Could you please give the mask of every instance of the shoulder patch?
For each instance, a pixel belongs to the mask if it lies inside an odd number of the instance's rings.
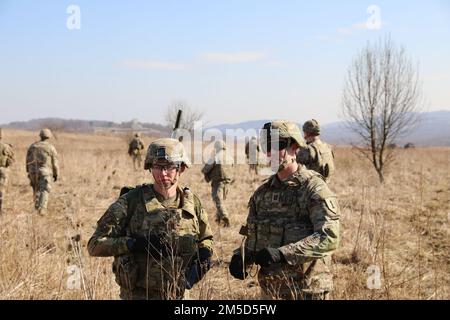
[[[339,209],[337,201],[334,197],[328,197],[330,198],[326,198],[325,201],[327,208],[334,213],[337,214]]]

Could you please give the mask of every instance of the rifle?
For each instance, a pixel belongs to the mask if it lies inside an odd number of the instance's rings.
[[[181,120],[182,111],[183,110],[179,109],[177,115],[175,125],[172,132],[172,138],[174,138],[176,133],[180,126]],[[181,143],[183,139],[183,136],[179,136],[178,139]]]

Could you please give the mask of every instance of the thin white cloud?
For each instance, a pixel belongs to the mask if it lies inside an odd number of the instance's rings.
[[[337,35],[333,36],[322,35],[318,35],[311,37],[315,40],[326,42],[340,42],[343,38],[351,36],[357,31],[362,30],[367,30],[371,31],[374,30],[378,30],[388,25],[388,23],[384,21],[381,21],[379,27],[380,28],[374,28],[369,25],[369,23],[365,22],[360,23],[356,23],[350,26],[344,27],[340,27],[336,29]]]
[[[152,60],[147,60],[131,59],[129,60],[125,60],[121,61],[119,65],[122,67],[130,69],[153,69],[174,70],[183,70],[188,69],[191,65],[186,64],[171,62]]]
[[[207,53],[200,54],[200,58],[205,61],[212,62],[238,63],[246,62],[250,62],[262,60],[266,58],[267,54],[263,52],[238,52],[234,53],[216,52],[211,52]]]

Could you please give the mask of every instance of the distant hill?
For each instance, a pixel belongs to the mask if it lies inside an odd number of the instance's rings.
[[[136,120],[125,122],[117,123],[109,121],[87,120],[61,119],[59,118],[45,118],[41,119],[34,119],[29,121],[13,122],[1,126],[5,128],[10,128],[26,130],[38,130],[45,127],[55,130],[71,131],[76,132],[89,132],[108,131],[112,132],[131,131],[137,131],[149,134],[155,136],[168,136],[171,131],[167,126],[151,123],[141,123]]]
[[[435,112],[425,112],[420,115],[420,120],[416,128],[404,137],[400,137],[396,142],[399,146],[403,146],[406,142],[411,142],[419,146],[450,146],[450,111],[437,111]],[[356,143],[359,139],[354,133],[345,126],[344,122],[336,122],[322,125],[322,138],[328,142],[334,144],[343,144]],[[234,124],[223,124],[211,127],[219,130],[225,134],[227,129],[231,130],[242,129],[244,132],[251,129],[258,131],[268,120],[258,120],[254,121],[250,121]],[[298,124],[301,127],[303,123]]]

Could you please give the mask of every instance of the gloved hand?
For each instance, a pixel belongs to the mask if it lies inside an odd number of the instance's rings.
[[[256,264],[257,264],[263,267],[267,267],[274,263],[286,263],[286,261],[282,253],[279,249],[275,248],[262,248],[256,255],[255,260]]]
[[[242,256],[240,253],[235,253],[232,257],[229,265],[229,269],[230,273],[233,277],[238,279],[243,280],[248,276],[248,272],[244,271],[244,266]]]
[[[53,175],[53,179],[55,183],[56,182],[58,177],[57,175]]]
[[[199,282],[210,268],[211,266],[211,260],[212,252],[208,248],[199,248],[198,253],[198,258],[192,263],[190,267],[187,271],[185,275],[186,281],[186,288],[191,289],[195,283]]]
[[[152,234],[149,236],[138,236],[134,238],[127,241],[127,246],[130,252],[135,253],[149,253],[152,257],[163,256],[167,256],[168,252],[168,248],[166,244],[163,243],[163,239],[159,236]]]

